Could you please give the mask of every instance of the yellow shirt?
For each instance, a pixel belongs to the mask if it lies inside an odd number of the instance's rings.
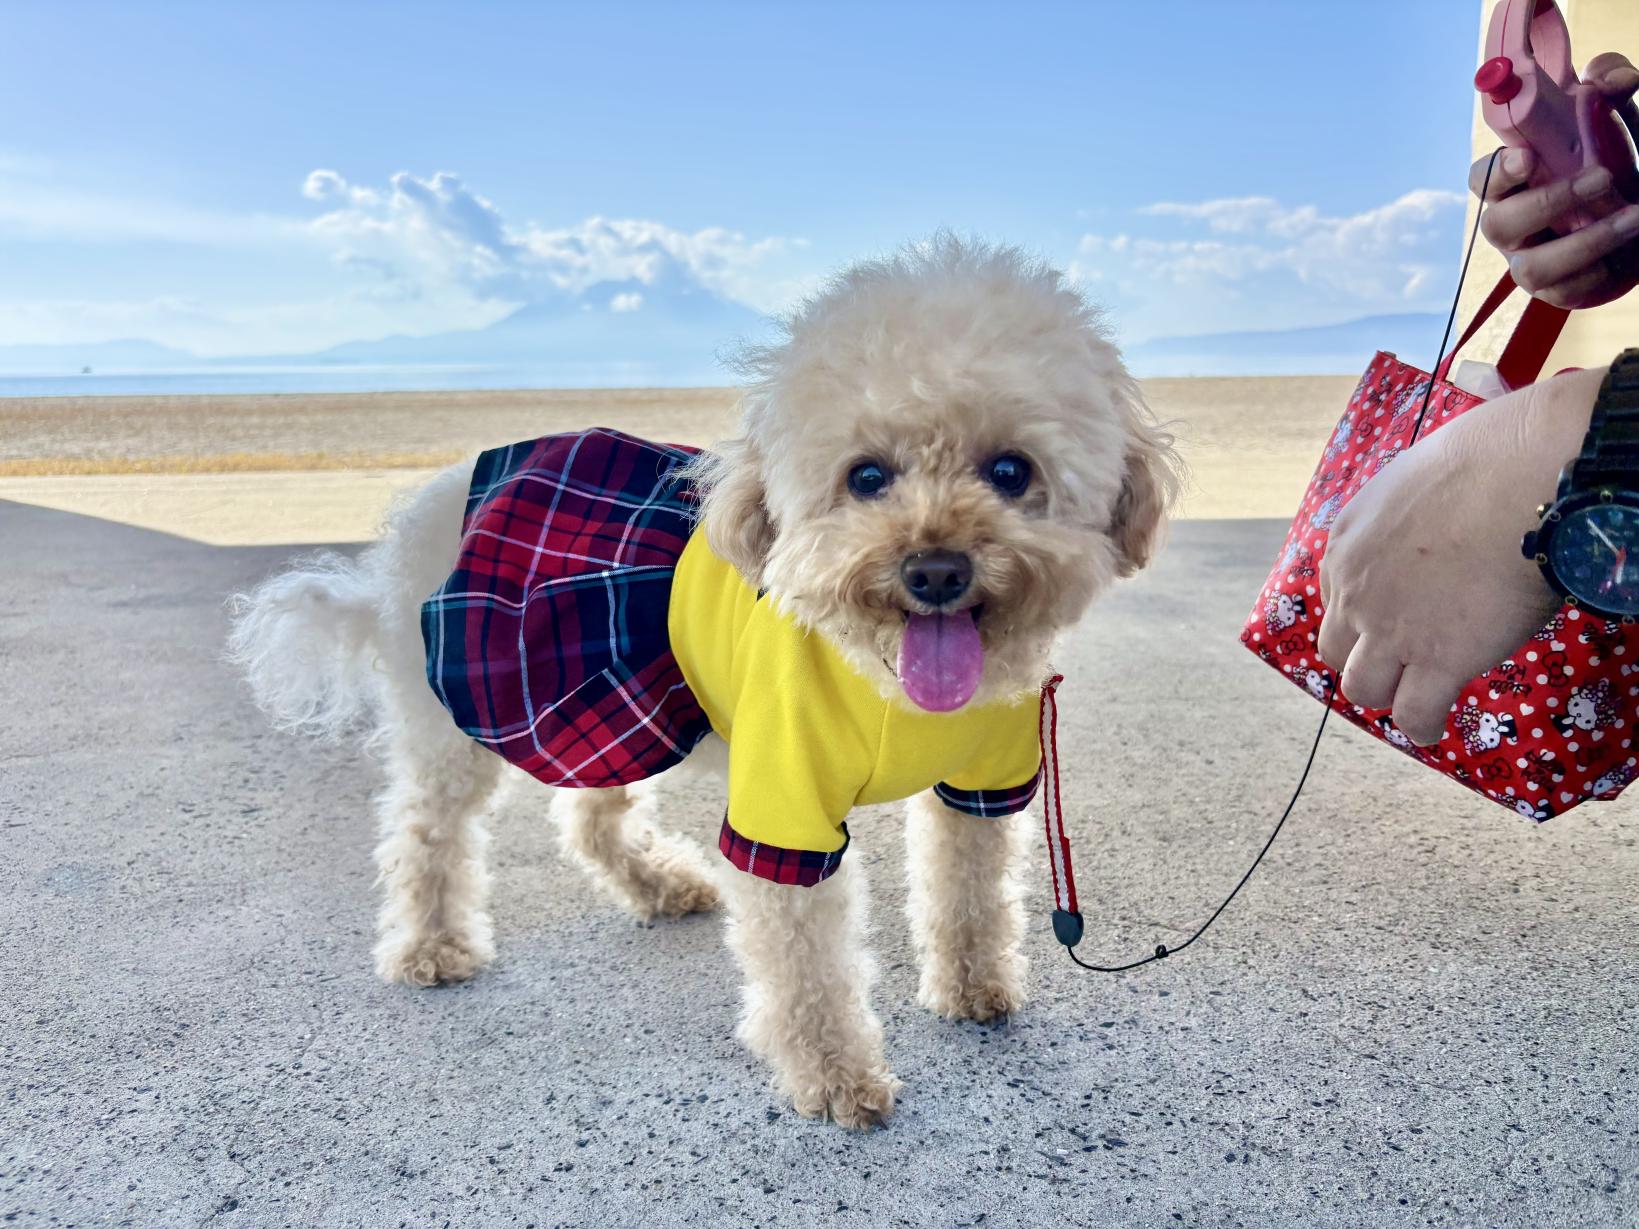
[[[843,821],[853,806],[894,801],[936,786],[947,804],[980,816],[1020,811],[1032,797],[1040,766],[1039,696],[933,714],[888,701],[821,635],[805,631],[747,584],[737,570],[711,552],[703,532],[694,532],[676,568],[669,608],[669,641],[686,680],[716,732],[729,743],[729,808],[720,845],[740,868],[785,883],[814,883],[832,872],[849,838]]]

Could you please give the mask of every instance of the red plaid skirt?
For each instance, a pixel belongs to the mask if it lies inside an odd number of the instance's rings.
[[[696,495],[681,471],[695,451],[642,441],[608,429],[552,436],[482,453],[473,472],[457,568],[421,608],[430,686],[464,732],[549,785],[602,788],[631,783],[675,766],[711,729],[686,682],[669,644],[668,615],[673,574],[696,521]]]

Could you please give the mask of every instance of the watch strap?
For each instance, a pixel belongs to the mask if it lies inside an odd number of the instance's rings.
[[[1566,476],[1568,490],[1581,490],[1612,484],[1639,490],[1639,348],[1630,348],[1615,360],[1601,384],[1581,451]]]

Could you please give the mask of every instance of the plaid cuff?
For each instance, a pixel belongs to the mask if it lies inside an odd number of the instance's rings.
[[[842,848],[829,852],[794,850],[749,840],[733,830],[726,816],[720,832],[719,849],[734,866],[753,875],[781,884],[811,887],[833,874],[839,865],[850,839],[845,824],[841,826],[846,840]]]
[[[979,818],[999,817],[1016,813],[1025,809],[1036,795],[1041,779],[1040,769],[1027,783],[1001,790],[960,790],[941,782],[934,786],[934,792],[948,807]]]

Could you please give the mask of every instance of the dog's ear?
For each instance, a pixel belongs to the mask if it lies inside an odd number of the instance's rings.
[[[1131,422],[1132,436],[1126,455],[1122,487],[1114,508],[1111,535],[1118,552],[1119,574],[1128,577],[1148,565],[1159,542],[1166,518],[1181,483],[1181,464],[1168,434],[1145,420],[1148,410],[1139,410]]]
[[[704,490],[701,513],[706,540],[714,553],[734,566],[753,586],[760,585],[762,572],[775,535],[774,525],[766,505],[760,458],[747,440],[733,440],[717,447],[714,454],[700,466]]]

